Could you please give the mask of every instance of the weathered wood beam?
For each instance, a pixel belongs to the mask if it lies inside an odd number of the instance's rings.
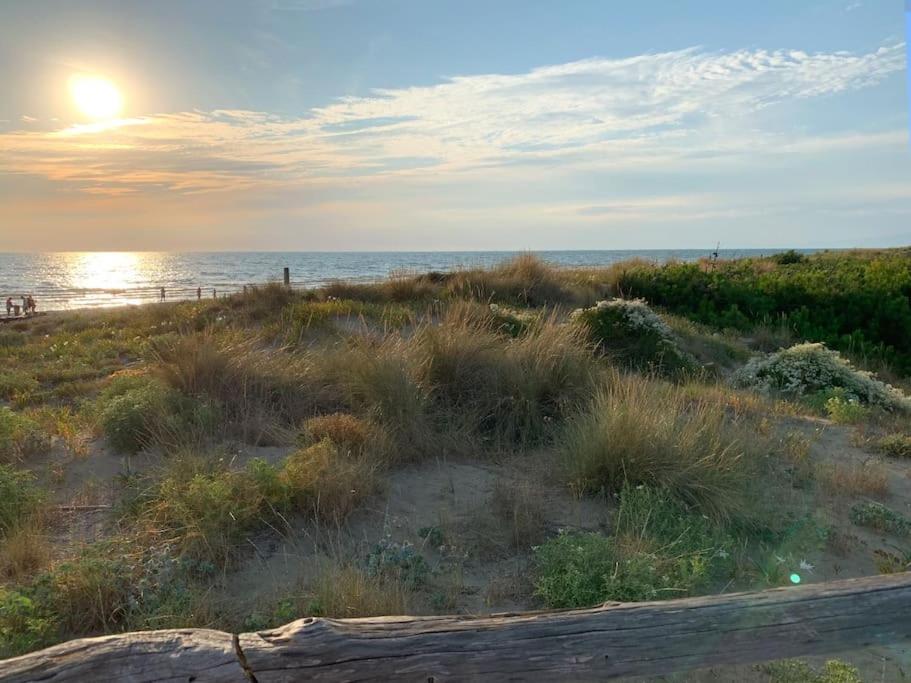
[[[0,663],[0,681],[34,681],[121,680],[140,681],[257,681],[263,683],[299,681],[410,680],[416,681],[489,680],[603,680],[632,675],[658,675],[711,666],[753,663],[790,657],[828,654],[911,639],[911,574],[906,573],[747,593],[720,595],[652,603],[626,603],[584,610],[538,612],[477,617],[391,617],[339,620],[312,618],[299,620],[277,629],[235,636],[214,631],[196,630],[156,631],[74,641]]]

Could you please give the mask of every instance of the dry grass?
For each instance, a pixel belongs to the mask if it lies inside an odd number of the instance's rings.
[[[885,469],[878,463],[871,461],[861,463],[820,463],[816,469],[816,478],[824,491],[834,496],[855,496],[884,497],[889,491],[888,479]]]
[[[491,502],[494,513],[504,524],[509,541],[514,548],[526,550],[538,543],[544,538],[546,531],[546,521],[541,489],[525,478],[515,481],[499,479],[495,482]]]
[[[569,424],[561,449],[565,477],[573,489],[580,493],[595,493],[601,490],[618,492],[625,483],[665,488],[679,499],[717,518],[726,518],[743,509],[745,491],[756,473],[755,462],[749,457],[746,434],[728,419],[723,408],[707,403],[693,403],[679,387],[639,377],[616,374],[597,394],[587,411]],[[748,437],[755,444],[755,434]]]
[[[39,571],[48,567],[52,558],[52,549],[44,526],[36,521],[29,521],[10,530],[0,544],[0,577],[6,580],[21,581],[33,576]]]
[[[394,615],[408,614],[411,594],[408,589],[398,581],[369,576],[362,570],[353,566],[343,566],[332,564],[323,567],[319,574],[309,587],[303,607],[306,613],[335,618],[349,618]]]
[[[360,501],[378,490],[377,464],[363,455],[343,451],[331,441],[325,440],[311,446],[297,451],[288,456],[279,477],[287,486],[293,502],[297,508],[314,516],[323,521],[340,522],[356,508]]]

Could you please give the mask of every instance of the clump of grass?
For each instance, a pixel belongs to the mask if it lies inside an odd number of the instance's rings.
[[[280,473],[280,480],[285,483],[292,503],[300,510],[314,514],[318,519],[337,522],[345,518],[355,509],[359,502],[377,490],[376,463],[360,455],[343,451],[332,441],[325,440],[292,453],[286,460]]]
[[[642,370],[662,372],[668,374],[678,374],[697,371],[698,367],[694,359],[680,348],[672,329],[641,299],[631,300],[617,298],[598,302],[592,307],[575,310],[572,315],[572,320],[586,329],[592,339],[604,353],[625,365]]]
[[[410,610],[411,591],[404,585],[393,578],[369,575],[366,571],[355,566],[332,564],[322,569],[307,591],[302,611],[309,615],[339,618],[349,618],[408,614]]]
[[[311,445],[327,439],[344,452],[351,455],[362,455],[369,451],[376,460],[381,460],[388,455],[389,448],[386,435],[380,427],[369,421],[351,414],[338,412],[314,417],[305,421],[301,431],[301,439],[305,445]]]
[[[565,478],[573,489],[581,493],[596,493],[602,490],[619,492],[625,484],[644,485],[666,489],[679,500],[717,518],[729,518],[743,509],[745,489],[754,471],[753,463],[747,456],[740,430],[728,420],[722,407],[711,403],[692,404],[679,387],[637,377],[617,374],[599,391],[586,411],[569,423],[560,448]]]
[[[315,374],[309,358],[264,348],[256,338],[233,335],[198,334],[164,339],[155,344],[151,351],[157,373],[167,385],[176,389],[184,395],[215,402],[224,412],[223,424],[230,426],[233,433],[249,443],[262,445],[282,443],[287,439],[281,427],[298,423],[301,419],[328,407],[338,407],[339,400]]]
[[[883,467],[873,462],[847,464],[833,463],[819,464],[816,469],[816,477],[823,489],[832,495],[843,496],[868,496],[881,497],[887,494],[889,489],[887,474]]]
[[[901,536],[911,536],[911,521],[900,513],[879,503],[869,502],[862,502],[852,506],[850,513],[851,521],[858,525],[872,528],[878,531],[895,534]]]
[[[39,424],[30,417],[5,406],[0,406],[0,462],[10,462],[22,460],[45,449],[49,446],[49,438],[41,429]]]
[[[489,269],[474,269],[457,271],[448,277],[446,283],[446,290],[454,296],[486,302],[495,302],[528,307],[534,307],[564,303],[574,303],[577,298],[573,291],[565,287],[557,271],[533,254],[523,254]]]
[[[45,530],[36,519],[19,523],[8,530],[0,541],[0,578],[18,582],[33,576],[39,571],[47,567],[51,559],[51,547]]]
[[[897,458],[911,458],[911,436],[904,434],[894,433],[881,438],[878,442],[877,446],[880,451],[886,455]]]
[[[597,369],[578,330],[558,324],[551,317],[516,338],[505,339],[475,322],[463,319],[423,328],[413,340],[423,385],[431,388],[435,409],[452,423],[456,421],[475,432],[486,444],[494,448],[506,449],[543,443],[592,385]]]
[[[535,552],[537,577],[536,593],[550,607],[585,607],[611,600],[634,601],[664,599],[689,594],[704,586],[715,575],[731,569],[730,552],[733,542],[732,538],[714,527],[703,517],[675,501],[667,492],[642,486],[638,488],[627,487],[622,491],[615,536],[608,537],[595,533],[562,533],[538,547]]]

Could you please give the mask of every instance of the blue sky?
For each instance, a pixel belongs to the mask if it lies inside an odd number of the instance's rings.
[[[217,2],[33,2],[4,5],[0,40],[0,250],[93,249],[555,249],[695,247],[884,246],[911,243],[911,183],[904,8],[898,0],[651,3],[403,0],[257,0]],[[114,82],[124,95],[124,111],[114,121],[86,122],[68,99],[67,80],[76,73],[104,76]]]

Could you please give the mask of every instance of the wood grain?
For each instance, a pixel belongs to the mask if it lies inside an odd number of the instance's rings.
[[[472,680],[603,680],[632,675],[659,675],[711,666],[752,663],[791,657],[828,654],[911,639],[911,574],[906,573],[755,592],[701,597],[662,602],[607,605],[595,609],[523,613],[472,618],[459,616],[391,617],[340,620],[313,618],[298,620],[277,629],[234,636],[216,631],[184,630],[145,632],[78,640],[0,663],[0,681],[128,680],[133,681],[254,681],[265,683],[300,681],[344,681],[393,680],[432,682]]]

